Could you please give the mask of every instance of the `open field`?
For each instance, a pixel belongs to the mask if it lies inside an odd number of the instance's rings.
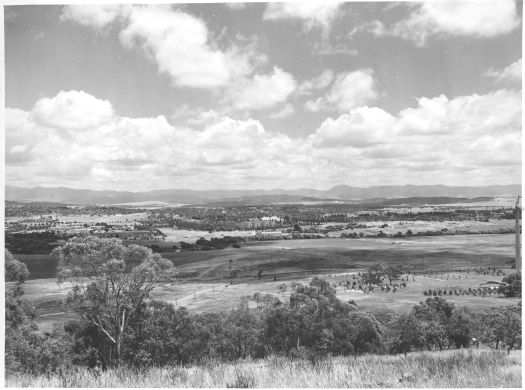
[[[343,239],[338,238],[265,241],[250,241],[242,244],[240,249],[232,248],[202,251],[163,252],[162,256],[172,260],[180,272],[196,272],[194,279],[198,281],[220,281],[229,280],[230,271],[237,269],[240,277],[255,276],[260,269],[264,269],[263,275],[278,273],[284,278],[297,277],[309,273],[340,271],[365,267],[372,262],[393,262],[411,265],[416,269],[438,269],[450,267],[450,259],[455,269],[460,268],[509,264],[513,258],[514,234],[474,234],[472,235],[416,237],[408,238],[377,238]],[[57,260],[49,255],[14,255],[27,265],[33,279],[53,278],[56,274]],[[230,270],[229,259],[235,262]],[[166,243],[158,243],[163,246],[170,246]]]
[[[255,230],[220,231],[216,231],[212,232],[196,230],[182,229],[161,228],[160,230],[166,237],[166,241],[169,241],[177,243],[181,241],[189,243],[194,243],[200,238],[204,238],[208,240],[212,238],[221,238],[225,236],[238,237],[249,237],[257,235]]]
[[[513,235],[468,235],[460,236],[417,237],[402,240],[384,239],[334,239],[300,240],[246,243],[239,249],[181,252],[171,252],[162,255],[173,261],[181,275],[176,284],[154,290],[154,298],[162,299],[195,312],[227,310],[237,305],[241,297],[259,292],[277,294],[277,286],[283,283],[290,285],[293,281],[308,283],[314,275],[325,278],[337,286],[340,281],[353,281],[353,274],[364,271],[371,263],[388,263],[407,264],[417,272],[433,270],[434,277],[423,275],[408,278],[407,287],[393,292],[382,292],[376,288],[374,292],[368,294],[337,287],[337,295],[344,300],[354,300],[362,310],[389,312],[405,312],[425,298],[422,291],[455,287],[465,289],[479,287],[480,283],[492,280],[501,280],[502,276],[476,275],[472,268],[495,266],[506,274],[511,273],[510,264],[513,258]],[[59,302],[70,287],[66,284],[58,286],[55,278],[28,280],[25,285],[26,297],[34,301],[42,315],[37,322],[47,330],[55,322],[71,316],[61,313]],[[465,305],[474,310],[479,310],[492,306],[515,304],[520,300],[512,298],[446,295],[446,299],[458,305]]]
[[[514,229],[515,220],[507,219],[492,219],[487,222],[483,222],[474,220],[452,221],[391,221],[387,220],[383,221],[366,222],[367,228],[343,229],[343,230],[327,233],[331,237],[340,237],[341,233],[362,233],[365,235],[376,235],[380,231],[388,235],[394,235],[400,232],[405,235],[409,229],[413,234],[431,232],[439,232],[443,230],[450,232],[488,233],[499,232],[507,232]],[[326,224],[329,225],[338,225],[336,224]],[[386,224],[389,226],[382,227]]]
[[[497,387],[521,388],[522,381],[521,368],[521,351],[512,351],[509,356],[504,351],[468,349],[470,350],[449,350],[441,352],[423,352],[409,353],[406,357],[402,355],[366,355],[358,357],[346,357],[330,358],[314,364],[308,361],[274,357],[256,361],[248,360],[232,363],[221,363],[211,362],[202,366],[154,368],[143,370],[123,368],[97,373],[83,369],[47,376],[36,377],[20,374],[7,375],[6,387],[196,387],[215,388],[238,387],[287,388],[297,387],[312,388],[459,388],[476,387],[480,388]]]

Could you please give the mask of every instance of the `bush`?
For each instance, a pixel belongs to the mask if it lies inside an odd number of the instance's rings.
[[[517,272],[504,277],[502,281],[506,285],[498,287],[498,292],[503,294],[507,297],[521,297],[521,272]]]

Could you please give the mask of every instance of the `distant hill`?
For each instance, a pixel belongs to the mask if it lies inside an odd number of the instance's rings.
[[[340,185],[325,191],[304,188],[293,190],[274,189],[264,190],[200,190],[178,189],[159,190],[144,192],[136,192],[104,190],[100,191],[75,189],[63,187],[45,187],[25,188],[10,186],[5,186],[5,200],[10,201],[38,201],[83,204],[118,204],[136,202],[159,202],[193,204],[214,204],[218,202],[242,204],[301,203],[308,202],[325,201],[329,202],[340,201],[356,202],[366,200],[371,203],[376,203],[388,199],[411,198],[457,198],[453,200],[440,199],[440,203],[456,202],[458,198],[471,199],[485,197],[515,196],[521,193],[521,185],[500,185],[471,187],[467,186],[421,185],[356,187]]]
[[[441,197],[413,197],[407,198],[383,199],[373,199],[371,200],[367,199],[360,202],[361,205],[367,205],[374,206],[381,205],[382,207],[395,206],[401,206],[405,205],[409,206],[424,205],[435,205],[455,203],[469,203],[489,201],[493,199],[493,197],[486,197],[466,198],[439,196]]]

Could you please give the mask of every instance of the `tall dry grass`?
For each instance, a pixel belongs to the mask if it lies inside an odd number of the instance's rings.
[[[281,357],[272,357],[258,361],[246,360],[231,364],[216,362],[208,362],[199,366],[152,368],[145,370],[122,368],[101,372],[83,369],[73,370],[65,373],[48,376],[9,375],[6,379],[6,386],[11,387],[209,387],[236,388],[261,387],[269,388],[282,387],[320,387],[324,388],[349,387],[414,387],[421,388],[482,387],[521,387],[521,351],[514,351],[509,355],[502,351],[484,350],[450,350],[452,351],[411,353],[406,356],[374,355],[330,358],[314,364],[305,360],[293,360]]]

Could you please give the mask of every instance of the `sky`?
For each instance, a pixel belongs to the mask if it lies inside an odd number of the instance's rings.
[[[44,186],[137,191],[174,188],[215,189],[329,188],[342,184],[357,186],[420,184],[484,185],[521,183],[522,69],[522,4],[513,0],[414,2],[338,2],[325,0],[301,2],[134,5],[45,5],[5,6],[4,11],[5,41],[5,184],[24,187]]]

